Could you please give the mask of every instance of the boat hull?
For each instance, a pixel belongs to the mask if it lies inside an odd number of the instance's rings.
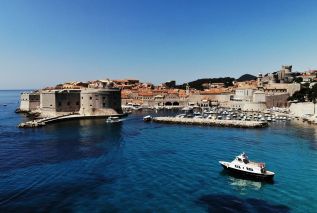
[[[227,166],[222,164],[222,166],[224,169],[226,171],[231,175],[236,177],[245,179],[254,180],[262,181],[273,182],[273,180],[274,174],[258,174],[245,171],[238,170]]]

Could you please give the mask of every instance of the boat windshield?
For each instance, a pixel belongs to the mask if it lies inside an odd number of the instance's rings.
[[[249,160],[245,158],[244,160],[243,158],[243,162],[246,164],[250,163],[249,162]]]

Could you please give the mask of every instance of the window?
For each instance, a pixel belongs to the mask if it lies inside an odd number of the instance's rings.
[[[58,102],[58,106],[61,106],[62,105],[61,102]],[[51,104],[51,106],[52,106],[52,105]]]
[[[79,102],[77,100],[76,105],[79,105]]]
[[[92,97],[90,97],[90,100],[92,100]]]
[[[70,104],[70,102],[67,102],[68,107]]]
[[[104,108],[106,106],[104,102],[103,105]]]

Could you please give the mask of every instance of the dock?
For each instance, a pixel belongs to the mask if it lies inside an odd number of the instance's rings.
[[[21,123],[17,126],[20,128],[33,128],[45,126],[47,123],[51,123],[57,121],[71,119],[78,118],[82,117],[79,115],[75,115],[71,114],[73,115],[67,115],[52,117],[36,119],[34,120]]]
[[[53,117],[43,118],[25,122],[19,124],[18,127],[21,128],[33,128],[42,127],[50,123],[59,122],[57,121],[72,120],[87,119],[102,118],[106,118],[110,116],[117,116],[121,117],[125,116],[125,114],[111,115],[90,116],[88,116],[77,114],[68,114],[70,115],[65,115]]]
[[[156,117],[152,119],[154,123],[155,122],[161,123],[176,124],[197,125],[209,126],[224,127],[246,128],[263,128],[268,126],[268,122],[258,121],[252,121],[232,120],[216,120],[212,119],[196,118],[186,118],[166,117]]]

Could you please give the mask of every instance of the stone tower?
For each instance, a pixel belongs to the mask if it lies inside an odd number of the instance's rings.
[[[189,84],[187,82],[186,89],[186,95],[189,95]]]
[[[282,65],[282,70],[286,71],[285,72],[285,74],[291,73],[292,71],[292,65]]]
[[[262,90],[264,90],[263,85],[263,77],[261,73],[259,73],[257,80],[257,86],[258,90],[264,91]]]

